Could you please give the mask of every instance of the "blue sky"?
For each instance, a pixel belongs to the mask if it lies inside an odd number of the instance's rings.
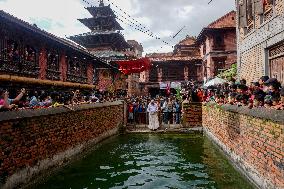
[[[188,35],[196,36],[200,32],[202,28],[228,12],[235,9],[234,0],[215,0],[208,5],[208,0],[105,0],[105,4],[112,2],[127,13],[145,27],[162,39],[160,40],[150,37],[130,26],[132,24],[121,16],[128,17],[113,5],[112,8],[118,12],[117,16],[125,22],[119,21],[125,30],[123,32],[126,39],[134,39],[141,43],[144,47],[146,53],[161,52],[165,52],[172,51],[172,46]],[[37,26],[45,30],[58,36],[63,37],[82,33],[90,31],[76,19],[90,17],[90,14],[83,7],[89,5],[82,0],[0,0],[0,5],[1,9],[11,14],[32,24],[37,24]],[[182,26],[187,26],[174,40],[172,37]],[[84,0],[93,5],[98,5],[98,1],[88,0]],[[162,40],[167,41],[170,45],[164,45]]]

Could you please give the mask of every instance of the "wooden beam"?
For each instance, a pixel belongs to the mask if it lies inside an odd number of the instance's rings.
[[[44,80],[32,78],[23,77],[10,75],[2,75],[1,73],[0,77],[0,81],[12,82],[19,83],[24,83],[40,85],[45,85],[62,87],[77,88],[90,89],[94,89],[97,87],[94,85],[84,84],[67,82],[59,81]]]

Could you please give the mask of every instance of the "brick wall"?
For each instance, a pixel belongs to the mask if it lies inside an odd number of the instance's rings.
[[[206,132],[230,157],[247,175],[252,180],[261,188],[267,188],[271,189],[276,188],[284,188],[284,129],[283,112],[277,112],[261,110],[257,111],[258,110],[241,109],[237,107],[234,109],[229,110],[224,107],[223,108],[211,106],[203,106],[203,125]],[[268,118],[278,118],[283,121],[279,123]],[[243,113],[234,112],[236,110]],[[254,113],[254,116],[249,115]],[[263,116],[267,118],[260,118]]]
[[[189,103],[187,104],[183,104],[183,126],[189,128],[203,127],[202,126],[202,104],[200,103]]]
[[[265,75],[264,64],[264,60],[265,52],[261,45],[256,45],[256,46],[249,50],[242,53],[241,58],[240,67],[240,71],[239,78],[241,79],[245,79],[250,82],[254,81],[258,81],[258,80],[261,76]]]
[[[237,27],[238,41],[237,40],[238,46],[238,76],[240,79],[244,78],[249,82],[257,80],[264,75],[269,75],[269,68],[268,55],[267,50],[271,47],[283,41],[284,41],[283,32],[284,34],[284,0],[275,0],[275,13],[272,19],[262,22],[262,19],[260,15],[254,15],[254,25],[252,31],[246,33],[244,28]]]
[[[89,105],[85,105],[74,107],[74,111],[68,109],[63,107],[40,110],[31,110],[16,112],[4,112],[0,113],[0,166],[0,189],[2,183],[6,182],[5,188],[13,188],[22,182],[26,182],[41,171],[57,165],[65,159],[75,155],[81,151],[89,144],[97,140],[103,136],[107,137],[109,135],[115,134],[118,130],[118,125],[123,124],[124,108],[121,102],[112,103]]]

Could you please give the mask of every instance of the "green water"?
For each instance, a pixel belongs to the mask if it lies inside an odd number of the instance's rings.
[[[127,135],[114,137],[102,143],[88,155],[81,159],[60,170],[43,182],[33,187],[37,189],[94,189],[115,188],[122,189],[126,188],[137,189],[137,188],[154,189],[164,188],[171,189],[199,189],[203,188],[214,189],[248,189],[253,188],[232,166],[228,161],[207,138],[201,135],[154,135]]]

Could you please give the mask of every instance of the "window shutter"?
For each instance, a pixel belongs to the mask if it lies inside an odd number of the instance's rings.
[[[252,11],[253,7],[252,9],[253,5],[253,0],[247,0],[247,14],[249,19],[252,19],[253,17],[253,9]]]
[[[240,4],[239,5],[239,27],[242,28],[247,26],[247,16],[246,18],[247,12],[246,1],[244,1]]]
[[[264,13],[263,0],[254,0],[254,6],[255,14],[256,14],[260,15]]]

